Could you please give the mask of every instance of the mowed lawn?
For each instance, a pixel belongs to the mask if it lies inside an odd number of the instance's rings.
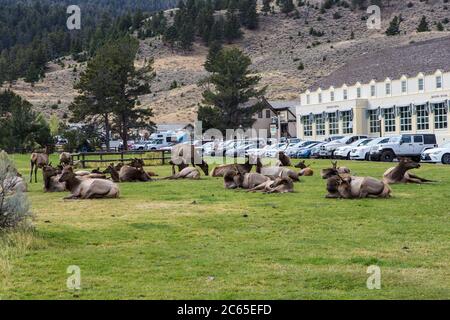
[[[426,165],[416,171],[418,175],[439,181],[429,185],[395,185],[392,199],[335,200],[325,198],[325,182],[318,174],[321,168],[328,167],[331,162],[323,160],[310,160],[317,174],[313,177],[305,177],[295,185],[295,193],[278,195],[254,194],[243,191],[224,190],[222,179],[207,177],[199,181],[159,181],[148,183],[120,183],[121,198],[116,200],[64,201],[62,193],[46,194],[42,192],[42,174],[39,172],[39,183],[31,185],[29,195],[35,217],[35,235],[9,235],[20,240],[16,246],[2,239],[0,251],[0,299],[343,299],[450,299],[450,166]],[[348,166],[357,175],[368,175],[379,178],[393,164],[341,161],[340,165]],[[366,287],[367,269],[371,264],[381,267],[381,290],[370,290]],[[67,268],[73,264],[81,268],[81,291],[67,290]],[[28,175],[29,156],[15,155],[14,159],[23,174]],[[169,175],[170,167],[150,167],[162,176]]]

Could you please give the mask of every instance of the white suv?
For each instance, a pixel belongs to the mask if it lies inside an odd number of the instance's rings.
[[[382,138],[377,138],[372,140],[368,143],[365,145],[361,145],[353,148],[350,153],[350,159],[353,160],[364,160],[368,161],[370,158],[370,151],[372,147],[377,145],[379,144],[383,144],[388,142],[390,138],[386,138],[380,137]]]

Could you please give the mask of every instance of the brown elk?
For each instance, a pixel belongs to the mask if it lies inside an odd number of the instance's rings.
[[[287,177],[283,177],[285,178],[277,178],[273,181],[268,181],[261,184],[248,191],[251,192],[261,191],[265,193],[290,193],[294,192],[294,185],[293,180]]]
[[[169,163],[172,165],[172,174],[175,175],[175,166],[177,166],[179,171],[180,171],[187,167],[191,164],[193,166],[199,166],[207,177],[209,174],[209,167],[207,163],[203,160],[202,155],[200,151],[195,149],[194,145],[183,144],[179,144],[172,147],[171,159]]]
[[[306,165],[304,160],[300,161],[295,167],[301,169],[299,173],[300,176],[312,176],[314,175],[314,171],[310,168],[310,164]]]
[[[338,176],[339,179],[337,188],[339,197],[347,199],[361,198],[374,197],[382,198],[386,198],[390,197],[391,190],[388,184],[384,182],[374,178],[370,177],[347,177],[343,178]]]
[[[165,178],[163,179],[175,180],[180,179],[184,179],[199,180],[200,178],[200,173],[198,169],[193,167],[187,167],[182,170],[174,175]]]
[[[119,174],[119,178],[120,182],[134,182],[138,181],[145,182],[152,181],[151,177],[144,171],[144,168],[140,167],[139,168],[133,167],[126,165],[125,165],[120,169]]]
[[[397,166],[389,169],[384,173],[383,178],[384,181],[389,184],[404,183],[413,183],[420,184],[434,181],[426,179],[417,176],[407,171],[413,169],[420,168],[420,164],[415,162],[408,158],[400,158]]]
[[[122,167],[122,165],[118,167],[119,166],[114,166],[114,163],[112,163],[101,173],[105,174],[109,174],[111,175],[111,179],[112,181],[117,183],[120,182],[119,172]],[[119,168],[119,170],[116,169]]]
[[[62,171],[61,169],[52,167],[51,164],[47,165],[42,168],[44,185],[44,191],[47,192],[63,192],[67,190],[65,182],[59,182],[59,179]]]
[[[48,165],[49,161],[48,148],[45,148],[45,153],[39,152],[33,152],[31,155],[30,164],[31,168],[30,173],[30,183],[32,183],[33,171],[34,169],[35,183],[37,183],[37,174],[38,168],[42,168],[46,165]]]
[[[258,158],[257,165],[257,170],[256,168],[257,173],[274,178],[289,178],[295,182],[299,182],[299,174],[296,172],[288,168],[276,166],[272,166],[266,167],[262,166],[262,163],[261,163]]]
[[[212,177],[223,177],[227,171],[228,172],[231,168],[233,170],[237,170],[242,173],[247,173],[251,171],[254,165],[254,159],[247,156],[246,158],[246,162],[243,164],[226,164],[218,166],[214,168],[211,174]]]
[[[60,165],[72,165],[72,155],[68,152],[63,152],[59,155],[59,159]]]
[[[237,189],[235,188],[251,189],[268,181],[272,180],[268,177],[258,173],[254,173],[240,172],[236,167],[235,169],[231,169],[226,172],[224,176],[224,187],[227,189]]]
[[[327,179],[331,176],[340,175],[344,175],[349,174],[352,172],[346,167],[337,167],[337,161],[332,161],[332,167],[330,168],[322,169],[321,171],[321,175],[323,179]]]
[[[65,182],[67,189],[71,192],[70,196],[63,198],[66,199],[87,199],[110,198],[119,198],[119,188],[116,184],[111,181],[102,179],[89,179],[83,180],[76,176],[71,166],[66,166],[63,170],[59,179],[59,182]]]
[[[288,167],[292,165],[290,157],[286,155],[283,151],[279,151],[281,152],[278,152],[278,157],[277,166],[281,166]]]

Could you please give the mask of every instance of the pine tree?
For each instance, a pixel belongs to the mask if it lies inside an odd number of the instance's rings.
[[[426,32],[430,31],[428,22],[425,16],[422,16],[421,20],[418,27],[417,28],[417,32]]]
[[[214,23],[211,29],[209,42],[211,43],[216,41],[221,42],[223,41],[224,37],[224,27],[225,23],[223,17],[219,17]]]
[[[199,109],[198,119],[203,121],[203,127],[207,129],[212,125],[223,132],[227,129],[248,128],[254,123],[253,115],[262,109],[263,105],[258,102],[248,105],[249,100],[254,100],[258,101],[264,95],[266,88],[258,89],[255,88],[259,83],[261,77],[253,75],[249,69],[251,62],[250,58],[236,48],[230,49],[222,49],[211,62],[209,69],[213,73],[204,81],[211,84],[214,89],[208,89],[203,92],[203,105]]]
[[[240,29],[240,24],[239,19],[234,9],[230,6],[226,14],[226,19],[224,29],[224,38],[230,43],[234,40],[242,37],[242,33]]]
[[[293,0],[280,0],[281,11],[286,14],[288,14],[293,11],[295,7],[294,8]]]
[[[168,27],[163,36],[163,39],[164,43],[169,44],[169,46],[170,46],[172,50],[178,37],[177,31],[175,27],[175,26],[171,25],[173,26]]]
[[[220,41],[214,41],[212,42],[211,42],[206,60],[204,67],[209,72],[213,72],[214,70],[214,63],[218,55],[221,51],[222,49],[222,45]]]
[[[241,0],[239,4],[240,8],[240,17],[242,25],[246,27],[251,30],[256,29],[258,26],[258,15],[256,9],[256,0]]]
[[[391,21],[389,26],[385,33],[386,33],[387,36],[394,36],[400,34],[400,30],[401,18],[400,18],[397,16],[395,16],[392,21]]]

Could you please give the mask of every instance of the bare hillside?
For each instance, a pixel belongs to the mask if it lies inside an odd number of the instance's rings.
[[[450,24],[444,24],[445,32],[436,31],[436,23],[450,17],[450,5],[440,0],[429,1],[411,0],[411,1],[391,1],[392,5],[382,10],[382,30],[368,30],[365,19],[368,15],[363,11],[354,11],[344,8],[334,8],[323,14],[318,9],[303,7],[298,8],[299,14],[297,18],[278,13],[260,17],[260,28],[256,31],[246,31],[242,40],[235,44],[251,56],[254,70],[262,76],[261,85],[268,85],[267,98],[272,99],[296,99],[300,93],[319,79],[365,53],[372,53],[385,48],[403,45],[411,42],[450,36]],[[197,107],[201,100],[202,89],[196,85],[206,74],[203,65],[208,49],[200,44],[195,44],[192,52],[186,53],[171,50],[162,44],[161,39],[153,38],[141,42],[138,64],[142,63],[143,59],[151,57],[155,59],[156,80],[152,85],[153,94],[141,97],[142,105],[154,109],[156,123],[194,121]],[[72,100],[76,93],[73,89],[73,84],[79,76],[82,67],[67,59],[63,67],[52,63],[45,79],[33,87],[20,81],[12,85],[12,89],[23,96],[47,114],[57,112],[62,118],[67,112],[67,106]],[[384,32],[394,15],[401,14],[404,20],[401,25],[402,35],[387,38]],[[423,14],[428,18],[432,32],[417,33],[416,29]],[[324,36],[314,36],[309,33],[311,28],[324,33]],[[175,80],[178,87],[170,89]],[[414,5],[409,8],[409,2]]]

